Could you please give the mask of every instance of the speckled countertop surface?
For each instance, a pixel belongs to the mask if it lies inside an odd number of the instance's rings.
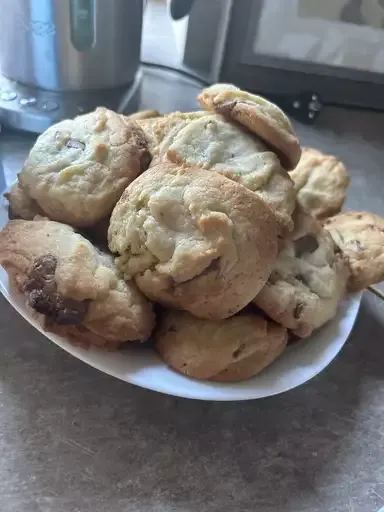
[[[375,512],[384,505],[384,304],[366,292],[354,331],[342,352],[328,368],[306,385],[280,396],[262,400],[239,403],[208,403],[174,398],[130,386],[89,367],[64,352],[33,329],[0,297],[0,512],[7,512],[277,512]],[[384,175],[384,115],[328,109],[314,127],[296,126],[302,142],[339,155],[353,176],[346,208],[366,208],[384,215],[383,185]],[[155,72],[148,72],[144,83],[143,106],[158,108],[163,111],[194,109],[196,88],[173,74],[165,81]],[[29,135],[5,132],[0,135],[0,153],[8,185],[12,181],[33,139]]]

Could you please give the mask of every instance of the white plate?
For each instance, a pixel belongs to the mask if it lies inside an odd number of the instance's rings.
[[[86,363],[108,374],[130,383],[159,392],[187,398],[222,401],[255,399],[269,396],[284,392],[300,385],[309,380],[326,367],[336,356],[346,341],[353,327],[358,311],[362,293],[352,295],[344,300],[336,317],[329,323],[306,340],[295,344],[287,348],[277,361],[259,375],[244,382],[231,384],[199,381],[188,378],[170,369],[161,361],[153,350],[146,348],[128,347],[122,351],[108,352],[92,349],[86,350],[72,345],[63,338],[51,333],[45,333],[40,326],[31,316],[25,305],[22,296],[11,287],[6,273],[0,265],[0,290],[13,307],[31,324],[49,339],[68,352]],[[8,217],[4,203],[0,209],[0,230],[7,223]]]

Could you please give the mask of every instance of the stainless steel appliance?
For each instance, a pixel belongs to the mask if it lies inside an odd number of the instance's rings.
[[[144,0],[0,0],[0,122],[9,126],[40,132],[57,120],[90,110],[100,104],[116,109],[134,110],[137,105],[141,79],[140,64],[140,54],[143,8]]]

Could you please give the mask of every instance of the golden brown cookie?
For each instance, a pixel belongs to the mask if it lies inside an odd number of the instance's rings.
[[[29,197],[25,190],[21,188],[20,184],[17,181],[11,188],[9,192],[3,195],[8,201],[8,215],[10,219],[16,219],[33,220],[36,215],[45,215],[44,213],[35,200]]]
[[[277,228],[274,214],[261,199],[241,185],[218,174],[203,169],[184,167],[169,163],[163,163],[149,169],[132,183],[125,191],[112,213],[108,237],[110,250],[118,256],[116,260],[118,267],[127,279],[134,278],[142,291],[153,300],[187,310],[198,316],[216,319],[225,318],[236,313],[252,300],[255,288],[259,290],[265,283],[274,265],[277,252]]]
[[[34,311],[40,314],[46,329],[61,334],[67,333],[71,340],[83,344],[86,339],[91,344],[115,347],[126,341],[148,339],[154,325],[154,317],[151,305],[133,283],[126,283],[119,277],[111,255],[101,252],[69,226],[48,220],[25,221],[12,219],[0,233],[0,262],[16,285],[26,297],[27,303]]]
[[[324,219],[338,213],[341,209],[345,199],[346,191],[349,185],[350,179],[345,167],[340,160],[333,156],[325,154],[313,148],[303,148],[302,155],[299,163],[295,169],[289,173],[293,181],[298,203],[315,218]]]
[[[300,219],[296,217],[297,225],[290,240],[286,240],[284,245],[279,254],[276,265],[267,283],[254,299],[254,303],[271,318],[291,330],[300,337],[306,337],[336,315],[339,304],[344,295],[349,274],[348,262],[327,232],[321,226],[318,222],[303,213],[304,219]]]
[[[271,321],[251,313],[243,313],[221,321],[214,321],[197,318],[186,312],[169,310],[163,312],[159,327],[155,332],[154,338],[156,348],[162,360],[171,367],[185,375],[199,379],[233,382],[247,379],[259,373],[276,359],[286,346],[287,338],[287,330]]]
[[[384,218],[369,212],[358,212],[350,211],[341,213],[325,221],[324,227],[330,232],[334,240],[343,252],[348,258],[351,271],[351,275],[348,281],[348,289],[351,291],[359,291],[364,289],[370,285],[384,280]]]
[[[237,122],[258,136],[279,156],[281,163],[286,170],[292,170],[299,161],[301,153],[300,145],[289,120],[283,112],[274,104],[262,97],[244,91],[232,85],[219,83],[204,89],[197,98],[203,108],[221,114],[229,120]]]
[[[19,176],[19,181],[29,196],[35,200],[51,219],[67,223],[77,227],[90,227],[109,215],[124,189],[133,180],[149,165],[150,158],[144,134],[140,127],[134,122],[126,124],[120,115],[99,106],[94,112],[63,121],[51,127],[38,138],[29,155]]]
[[[279,226],[279,231],[283,233],[289,232],[293,226],[291,216],[294,209],[296,200],[292,181],[288,175],[282,168],[276,155],[267,148],[264,143],[254,137],[239,126],[226,121],[223,116],[216,114],[207,114],[203,116],[199,114],[194,117],[183,118],[167,136],[163,138],[158,150],[158,156],[162,155],[174,163],[196,166],[221,173],[232,180],[240,183],[250,190],[258,194],[269,205],[276,215]],[[177,119],[174,113],[173,120]]]
[[[293,187],[293,182],[282,168],[276,155],[257,139],[239,125],[234,125],[226,121],[223,116],[203,111],[195,112],[175,112],[160,118],[145,119],[138,121],[146,136],[149,148],[153,157],[152,166],[167,160],[181,165],[196,166],[218,172],[233,180],[238,182],[255,192],[266,201],[276,215],[280,234],[284,234],[290,231],[293,226],[291,216],[295,206],[296,197]]]

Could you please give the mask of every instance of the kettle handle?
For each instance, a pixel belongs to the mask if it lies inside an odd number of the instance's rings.
[[[169,10],[171,18],[176,21],[179,20],[189,14],[191,9],[194,2],[194,0],[169,0]]]

